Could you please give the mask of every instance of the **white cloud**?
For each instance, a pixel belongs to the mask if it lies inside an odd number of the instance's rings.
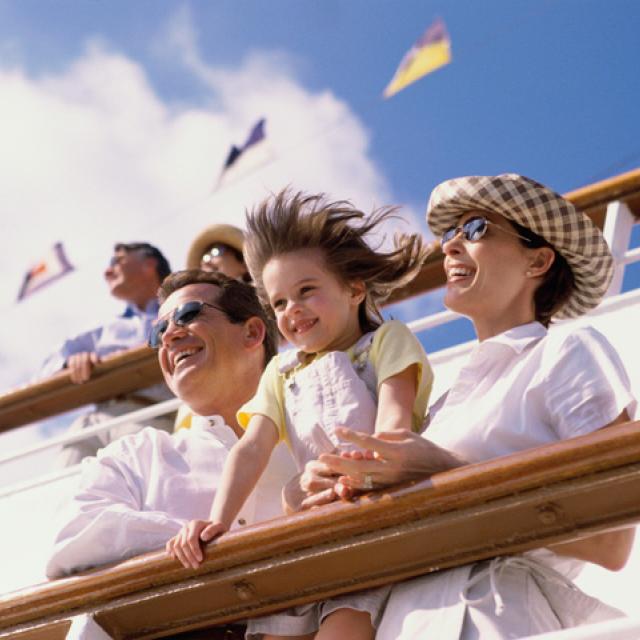
[[[18,66],[0,69],[0,186],[4,239],[0,267],[5,275],[0,292],[0,308],[5,316],[5,328],[0,338],[0,389],[24,379],[56,342],[72,333],[95,325],[119,308],[108,296],[101,274],[115,241],[147,240],[160,246],[176,268],[182,266],[190,239],[204,226],[218,219],[242,225],[244,208],[286,185],[348,199],[365,210],[392,201],[387,181],[369,155],[370,134],[346,103],[329,91],[310,92],[295,77],[295,61],[281,53],[252,53],[237,69],[220,68],[206,63],[198,53],[196,33],[186,8],[177,13],[168,29],[172,57],[210,94],[210,106],[168,103],[157,94],[143,65],[95,40],[88,43],[83,54],[58,73],[33,76]],[[214,194],[210,192],[231,143],[242,143],[257,118],[266,116],[268,137],[274,160],[268,166]],[[26,268],[58,240],[63,241],[78,272],[18,305],[12,303]]]

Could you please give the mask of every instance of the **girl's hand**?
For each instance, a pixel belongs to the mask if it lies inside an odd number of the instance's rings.
[[[179,560],[184,567],[195,569],[201,564],[204,558],[203,549],[203,544],[209,541],[227,531],[227,527],[220,523],[202,520],[193,520],[183,526],[179,533],[177,534],[166,543],[166,552],[175,559]]]
[[[362,451],[342,455],[322,454],[318,460],[340,478],[335,491],[342,497],[347,492],[357,490],[369,490],[388,486],[402,482],[427,477],[435,473],[464,465],[466,462],[454,454],[434,444],[420,435],[408,430],[389,432],[382,432],[375,435],[368,435],[345,428],[338,428],[337,432],[340,438],[361,447]]]
[[[303,472],[291,479],[283,489],[282,496],[285,513],[289,514],[330,503],[338,499],[334,488],[339,476],[326,465],[318,460],[314,460],[307,463]]]

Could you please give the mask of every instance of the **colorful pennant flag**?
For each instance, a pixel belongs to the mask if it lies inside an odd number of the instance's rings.
[[[216,188],[220,187],[223,183],[228,183],[237,178],[240,174],[247,173],[268,162],[270,158],[266,145],[266,134],[265,130],[266,120],[262,117],[253,127],[245,143],[240,147],[232,145],[225,162]]]
[[[28,271],[25,277],[17,298],[18,302],[45,286],[46,286],[70,272],[74,269],[66,257],[62,243],[56,243],[45,257]]]
[[[424,33],[406,54],[397,69],[391,81],[384,91],[384,98],[390,97],[425,75],[449,63],[451,59],[450,40],[444,22],[438,18]]]

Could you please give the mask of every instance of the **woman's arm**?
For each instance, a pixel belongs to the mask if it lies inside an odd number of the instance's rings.
[[[343,496],[342,486],[348,490],[370,488],[380,488],[411,480],[423,478],[439,472],[463,466],[468,463],[455,454],[433,443],[420,435],[408,430],[378,433],[372,436],[340,427],[337,431],[340,438],[359,446],[364,451],[341,455],[329,454],[322,454],[319,459],[334,473],[340,475],[340,485],[337,489],[339,495]],[[368,475],[370,482],[364,481]]]
[[[394,376],[387,377],[379,386],[378,395],[378,405],[375,429],[375,433],[411,430],[413,407],[416,399],[418,366],[413,364]]]
[[[548,548],[558,554],[575,558],[599,565],[611,571],[619,571],[625,566],[631,552],[635,535],[635,528],[627,528],[598,534],[576,541],[548,546]]]
[[[635,527],[598,534],[572,542],[549,545],[549,549],[561,555],[572,557],[599,565],[612,571],[618,571],[624,567],[630,555],[635,535]],[[625,409],[615,420],[608,424],[604,428],[627,422],[631,419]]]
[[[276,426],[270,419],[260,415],[254,415],[242,437],[232,449],[225,463],[219,487],[217,487],[209,521],[194,520],[185,525],[179,533],[167,543],[166,550],[173,557],[178,559],[186,568],[197,568],[203,559],[201,544],[209,541],[228,530],[233,520],[257,483],[268,463],[271,454],[278,441],[278,432]]]
[[[390,486],[405,481],[425,477],[433,473],[465,465],[465,461],[409,430],[390,432],[368,435],[345,428],[338,428],[340,439],[357,444],[363,450],[341,455],[321,454],[320,459],[308,462],[303,473],[295,476],[284,488],[282,493],[283,507],[287,514],[332,502],[338,497],[350,498],[355,490],[365,490],[365,476],[370,475],[374,488]]]

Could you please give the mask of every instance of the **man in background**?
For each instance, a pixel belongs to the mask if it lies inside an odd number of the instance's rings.
[[[61,346],[47,358],[38,377],[47,377],[63,369],[69,370],[71,382],[82,385],[91,378],[95,365],[108,356],[145,344],[152,324],[158,313],[157,291],[162,281],[171,271],[168,261],[157,248],[147,243],[117,243],[108,267],[103,274],[112,296],[126,304],[122,313],[94,330],[83,333],[65,340]],[[96,425],[103,421],[156,403],[172,397],[164,383],[97,404],[95,410],[77,418],[70,427],[70,431],[76,431]],[[79,462],[116,438],[139,429],[139,424],[127,423],[81,441],[64,446],[56,462],[57,467],[67,467]],[[158,428],[171,431],[174,420],[169,416],[161,416],[147,422]]]

